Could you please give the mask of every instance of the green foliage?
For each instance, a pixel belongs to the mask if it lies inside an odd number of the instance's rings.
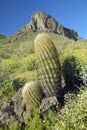
[[[31,55],[26,55],[22,60],[21,64],[21,68],[23,72],[25,71],[34,70],[35,68],[35,58],[33,54],[29,54]]]
[[[31,113],[29,117],[27,118],[25,122],[26,124],[25,130],[43,130],[44,129],[42,119],[41,119],[39,114],[38,113],[38,109],[34,109]]]
[[[72,56],[68,58],[67,57],[63,64],[63,74],[65,79],[66,85],[72,86],[76,86],[74,85],[79,86],[83,83],[84,77],[84,73],[85,75],[84,69],[80,61],[79,61],[77,57],[73,56]]]
[[[44,117],[42,119],[38,113],[38,110],[35,109],[31,114],[26,121],[26,125],[25,130],[34,130],[32,129],[39,130],[37,129],[42,130],[58,130],[56,129],[63,130],[86,130],[87,128],[87,100],[86,102],[87,98],[87,88],[85,89],[81,89],[79,93],[75,94],[69,93],[65,96],[68,98],[67,102],[65,102],[65,104],[64,108],[61,109],[60,112],[56,113],[53,111],[49,110],[48,114],[42,116]]]
[[[11,59],[6,59],[2,60],[1,65],[2,71],[4,71],[6,72],[4,73],[9,72],[9,74],[11,74],[15,72],[18,67],[19,69],[19,64],[16,59],[10,58]]]
[[[81,88],[80,92],[79,92],[75,94],[69,93],[65,95],[65,104],[63,108],[57,113],[51,110],[48,111],[48,113],[43,115],[43,119],[38,113],[38,109],[34,109],[30,114],[27,115],[29,115],[27,119],[25,121],[25,128],[24,126],[23,130],[58,130],[56,129],[63,130],[86,130],[87,128],[87,88],[83,89],[85,87]],[[18,130],[22,130],[20,128],[20,126]]]
[[[67,86],[74,87],[72,86],[79,87],[83,84],[84,84],[84,79],[86,72],[85,65],[86,67],[86,62],[85,55],[79,51],[77,51],[79,50],[75,51],[69,49],[66,49],[64,52],[66,53],[63,53],[62,58],[63,62],[62,60],[62,65],[63,75]],[[73,89],[72,87],[71,89]]]
[[[75,95],[74,99],[73,97],[71,103],[68,99],[68,102],[66,102],[64,108],[60,111],[62,112],[58,115],[58,119],[59,123],[56,124],[56,129],[65,130],[86,130],[87,128],[87,99],[86,101],[87,97],[87,88],[82,90],[81,88],[81,91],[76,95]]]
[[[11,130],[23,130],[23,128],[21,124],[22,123],[15,122],[14,123],[9,125],[8,129]]]
[[[13,84],[15,91],[17,91],[21,88],[22,88],[25,83],[26,83],[26,79],[24,78],[17,77],[13,79]]]
[[[40,104],[43,97],[43,94],[41,89],[37,82],[33,81],[30,82],[25,84],[25,85],[22,90],[22,93],[23,99],[25,103],[29,108],[29,109],[33,109],[34,107],[39,105]]]
[[[10,99],[13,93],[14,93],[14,89],[12,85],[13,82],[12,81],[11,76],[10,78],[9,73],[6,73],[0,72],[0,102],[4,100],[6,100]],[[9,92],[10,92],[10,93],[9,94]],[[7,95],[9,96],[6,96]]]
[[[25,122],[26,125],[25,130],[54,130],[54,125],[56,121],[56,117],[55,119],[56,116],[56,113],[50,110],[49,111],[47,115],[43,115],[43,118],[41,118],[41,117],[38,113],[38,109],[34,109],[31,114],[30,117],[27,118]]]
[[[15,92],[14,87],[20,87],[24,86],[25,82],[28,82],[32,80],[36,80],[37,75],[35,70],[30,68],[29,70],[24,67],[29,65],[26,65],[28,60],[31,61],[29,55],[32,55],[32,58],[35,62],[35,58],[33,54],[30,53],[34,52],[34,46],[33,42],[36,36],[39,32],[25,32],[20,33],[22,32],[19,33],[9,37],[5,37],[5,38],[0,40],[0,102],[6,101],[10,99],[13,95]],[[18,122],[15,123],[15,122],[5,128],[0,128],[0,130],[87,130],[87,89],[84,85],[84,89],[79,92],[76,94],[69,93],[65,95],[65,103],[61,110],[57,113],[53,112],[54,111],[49,111],[49,113],[45,115],[44,114],[42,119],[38,112],[39,111],[35,109],[33,112],[27,114],[28,117],[29,118],[25,120],[25,126],[21,125],[23,124]],[[86,74],[87,72],[87,40],[79,39],[78,41],[74,41],[67,38],[61,35],[53,34],[54,33],[49,33],[50,35],[53,39],[55,43],[56,48],[58,49],[61,66],[64,63],[65,59],[70,57],[71,55],[70,54],[73,50],[73,54],[81,60],[80,62],[76,59],[76,64],[79,69],[81,64],[85,70]],[[35,67],[35,63],[33,61],[33,67]],[[29,57],[28,59],[26,58]],[[25,63],[24,61],[25,58]],[[70,71],[69,69],[68,72]]]
[[[36,37],[35,42],[35,47],[36,63],[36,67],[38,75],[38,79],[41,86],[43,90],[46,95],[46,96],[50,96],[58,94],[59,95],[58,91],[59,92],[61,88],[61,69],[59,60],[58,55],[58,53],[54,44],[52,40],[49,35],[45,34],[40,34]]]
[[[22,124],[23,123],[15,122],[11,124],[6,126],[3,126],[3,128],[0,128],[0,130],[24,130]]]

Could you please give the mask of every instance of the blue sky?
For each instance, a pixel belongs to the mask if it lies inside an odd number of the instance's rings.
[[[52,16],[53,17],[60,23],[64,26],[68,28],[73,29],[77,31],[79,35],[80,36],[87,39],[87,0],[0,0],[0,34],[9,35],[11,35],[15,33],[24,25],[29,22],[32,14],[37,11],[41,11],[46,13]]]

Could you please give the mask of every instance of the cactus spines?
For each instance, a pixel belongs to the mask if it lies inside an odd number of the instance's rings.
[[[26,83],[22,90],[22,95],[24,102],[29,109],[35,108],[34,107],[39,105],[43,97],[41,96],[43,96],[42,93],[41,88],[39,87],[37,82],[33,81]]]
[[[35,47],[36,63],[36,67],[38,75],[38,79],[41,86],[46,96],[48,97],[56,95],[59,96],[57,95],[61,88],[61,69],[59,60],[58,56],[58,52],[52,40],[48,34],[43,34],[45,33],[41,34],[40,34],[36,37],[35,42]]]

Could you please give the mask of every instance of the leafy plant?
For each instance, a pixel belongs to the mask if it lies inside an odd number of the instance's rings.
[[[6,73],[0,72],[0,102],[4,101],[2,100],[6,100],[6,101],[11,98],[14,92],[14,88],[12,84],[13,83],[11,77],[10,78],[9,73]],[[9,92],[10,92],[10,93],[9,94]],[[6,96],[7,95],[9,96]]]
[[[62,70],[63,74],[66,84],[66,86],[72,88],[70,89],[74,89],[74,87],[79,87],[84,84],[84,79],[86,72],[85,65],[86,67],[85,56],[82,55],[84,54],[78,53],[78,51],[75,52],[75,51],[69,49],[68,48],[66,53],[66,49],[65,52],[64,54],[63,52],[63,56],[62,59],[63,57],[62,61],[63,59],[62,64]]]
[[[35,59],[34,54],[29,54],[31,55],[27,55],[22,59],[21,66],[22,71],[29,71],[30,70],[31,71],[35,69]]]

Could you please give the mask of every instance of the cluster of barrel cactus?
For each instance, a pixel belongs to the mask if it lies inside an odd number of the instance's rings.
[[[36,68],[38,76],[38,84],[34,82],[32,82],[25,84],[25,85],[22,91],[23,98],[26,104],[28,104],[29,107],[37,105],[39,105],[39,104],[41,101],[43,97],[43,94],[45,97],[58,96],[59,92],[61,89],[61,70],[58,54],[58,52],[52,40],[48,34],[40,34],[36,37],[35,42],[35,48],[36,64]]]
[[[40,104],[40,103],[44,96],[45,97],[50,97],[54,96],[59,97],[62,89],[61,84],[61,69],[58,52],[55,46],[53,41],[48,34],[46,34],[42,33],[44,34],[39,34],[36,38],[34,42],[35,42],[35,51],[36,67],[38,78],[37,83],[35,82],[31,82],[25,85],[22,92],[23,98],[26,104],[28,104],[28,106],[32,106],[33,107]],[[81,63],[78,58],[72,56],[70,57],[65,59],[63,64],[62,67],[64,77],[66,85],[72,87],[73,85],[76,86],[82,83],[83,81],[83,75],[84,77],[82,65],[79,63]]]

